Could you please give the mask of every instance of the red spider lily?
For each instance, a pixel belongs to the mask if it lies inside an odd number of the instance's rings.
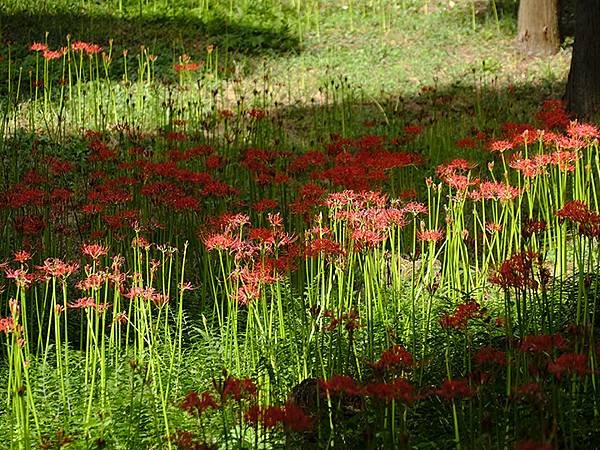
[[[79,281],[76,285],[77,288],[84,291],[89,290],[93,290],[95,291],[100,289],[107,279],[105,272],[96,272],[98,273],[93,273],[89,275],[84,279]]]
[[[53,277],[62,278],[66,278],[68,277],[79,269],[79,263],[67,263],[59,259],[55,258],[47,258],[43,263],[43,265],[35,268],[42,271],[46,277],[53,278]]]
[[[404,132],[409,135],[414,136],[420,135],[423,132],[424,128],[423,126],[416,124],[409,124],[411,125],[406,125],[404,128]]]
[[[383,233],[370,230],[358,229],[353,229],[351,235],[351,237],[355,242],[356,247],[361,248],[375,248],[380,244],[385,241],[387,236]]]
[[[512,156],[510,161],[509,166],[517,170],[524,176],[528,178],[532,178],[536,176],[541,175],[544,171],[544,166],[538,163],[538,158],[531,159],[527,158],[523,159],[520,154],[517,153]]]
[[[534,234],[538,234],[544,232],[547,228],[547,223],[543,220],[535,220],[531,219],[526,221],[522,228],[522,233],[523,237],[528,238],[532,237]]]
[[[247,112],[248,116],[254,119],[258,120],[262,119],[266,116],[266,112],[263,110],[256,108],[252,108]]]
[[[533,289],[537,289],[539,282],[535,279],[534,268],[537,264],[539,268],[539,254],[529,251],[525,251],[512,256],[507,260],[503,262],[499,269],[490,278],[490,282],[500,286],[504,289],[514,288],[518,290]],[[542,275],[543,268],[540,268],[540,277],[543,281],[546,277]]]
[[[209,392],[204,392],[200,394],[194,391],[189,391],[179,405],[181,409],[191,414],[200,415],[209,408],[218,409],[219,407],[216,401]]]
[[[584,354],[570,353],[564,353],[558,357],[553,361],[549,362],[547,368],[548,372],[554,375],[559,381],[563,374],[570,375],[576,374],[582,378],[588,371],[588,356]]]
[[[519,133],[515,133],[512,137],[512,143],[514,147],[521,145],[526,145],[536,141],[540,137],[539,131],[526,124],[522,126],[528,127]]]
[[[402,207],[402,212],[406,214],[416,215],[421,214],[427,214],[428,210],[426,205],[422,203],[418,202],[410,202],[408,203]]]
[[[24,288],[28,287],[35,279],[35,275],[27,272],[27,270],[19,269],[10,269],[6,268],[5,271],[5,275],[7,279],[11,279],[15,280],[15,284],[19,287]]]
[[[47,44],[39,42],[35,42],[31,44],[29,48],[30,51],[43,52],[47,50],[48,50],[48,48]]]
[[[567,343],[561,335],[557,333],[557,334],[528,335],[523,338],[519,344],[519,348],[522,352],[533,353],[550,353],[555,349],[562,349],[566,347]]]
[[[590,212],[586,203],[580,200],[572,200],[567,203],[559,210],[554,214],[558,217],[562,219],[568,219],[575,222],[580,223],[586,222],[589,218]]]
[[[466,329],[469,320],[482,317],[483,314],[481,310],[481,306],[475,300],[469,300],[464,303],[457,306],[453,314],[450,315],[446,314],[440,320],[440,326],[445,329],[451,328],[460,329]]]
[[[497,141],[493,141],[488,144],[488,150],[492,152],[495,152],[502,153],[513,148],[514,146],[513,142],[512,142],[508,140],[495,140]]]
[[[71,49],[74,51],[84,52],[88,55],[99,54],[103,49],[100,45],[79,41],[75,41],[71,43]]]
[[[473,392],[469,385],[468,380],[460,379],[451,380],[449,379],[445,379],[440,388],[436,390],[436,394],[441,397],[447,400],[453,400],[457,398],[467,398],[472,396]]]
[[[561,128],[565,128],[569,123],[569,119],[565,109],[564,101],[558,100],[548,100],[544,102],[542,107],[536,115],[536,119],[541,121],[546,129]]]
[[[464,149],[475,149],[479,145],[477,141],[472,138],[467,137],[467,138],[460,139],[456,141],[455,145],[459,148]]]
[[[261,407],[258,405],[252,405],[244,415],[246,421],[254,425],[258,425],[260,422],[266,429],[273,428],[283,421],[284,415],[284,409],[278,406],[271,406]]]
[[[95,261],[101,257],[107,255],[108,250],[107,247],[97,244],[84,244],[81,251],[83,255],[91,257]]]
[[[174,65],[174,69],[177,73],[184,72],[190,72],[195,71],[202,67],[203,63],[195,63],[191,61],[190,56],[185,54],[180,57],[180,62]]]
[[[426,230],[423,228],[417,232],[417,237],[420,241],[427,242],[438,242],[444,238],[444,232],[441,230]]]
[[[326,238],[317,238],[306,243],[304,253],[306,257],[311,258],[318,257],[324,255],[330,257],[338,255],[342,255],[345,253],[341,248],[340,244],[330,239]]]
[[[306,413],[303,409],[296,405],[292,403],[285,404],[284,411],[283,409],[284,414],[282,423],[285,428],[297,432],[303,432],[311,429],[313,425],[312,420]]]
[[[289,403],[282,407],[276,406],[271,406],[261,407],[257,405],[251,406],[245,415],[245,419],[250,423],[256,425],[260,423],[266,428],[273,428],[280,424],[285,428],[297,432],[302,432],[312,428],[312,421],[308,415],[299,407],[293,404]]]
[[[241,379],[228,376],[217,391],[221,394],[222,403],[231,397],[236,401],[239,402],[244,398],[255,398],[257,394],[257,388],[254,382],[248,378]],[[216,388],[220,386],[215,386]]]
[[[486,225],[486,231],[491,234],[496,233],[498,233],[502,231],[502,225],[498,223],[491,222],[487,222]]]
[[[475,200],[492,200],[509,201],[519,197],[521,190],[506,183],[486,181],[479,183],[477,190],[469,192],[469,197]]]
[[[83,297],[78,299],[74,302],[67,305],[69,308],[73,309],[96,308],[96,302],[94,298],[90,297]]]
[[[21,250],[14,253],[14,261],[22,264],[31,259],[31,254],[25,250]]]
[[[3,317],[5,318],[0,318],[0,333],[3,333],[7,335],[14,332],[15,330],[15,325],[14,321],[12,317]]]
[[[412,367],[414,363],[412,354],[400,345],[395,345],[390,348],[383,351],[378,361],[374,365],[375,368],[382,370],[391,370],[404,369]]]
[[[61,58],[65,53],[65,51],[64,50],[60,50],[52,51],[54,50],[45,49],[42,54],[44,59],[49,60],[47,61]]]
[[[388,402],[395,400],[408,404],[412,403],[416,398],[414,387],[406,380],[399,378],[389,383],[370,383],[365,385],[364,390],[365,395],[371,397]]]
[[[332,331],[336,329],[340,324],[343,324],[345,329],[350,332],[356,330],[360,325],[359,317],[357,311],[353,310],[346,313],[344,313],[339,317],[333,319],[326,329],[328,331]],[[333,313],[329,311],[324,312],[325,317],[333,317]]]
[[[579,224],[579,233],[592,238],[596,238],[600,236],[600,213],[592,211],[591,212],[584,202],[576,200],[569,202],[560,210],[554,214],[562,220],[568,219]]]
[[[479,349],[473,358],[473,362],[478,365],[495,364],[499,366],[503,366],[506,365],[506,356],[505,352],[499,350],[492,347],[485,347],[480,349]]]
[[[591,124],[583,123],[579,123],[575,121],[569,124],[566,131],[570,137],[577,139],[589,139],[600,138],[600,132],[597,127]]]
[[[335,394],[344,394],[350,396],[360,396],[363,392],[362,388],[355,382],[353,378],[347,375],[334,375],[327,380],[323,379],[318,380],[318,385],[325,393],[330,395]]]
[[[278,207],[278,203],[277,200],[269,199],[262,199],[252,204],[252,209],[257,212],[265,212],[265,211],[270,209],[274,209]]]
[[[514,388],[514,392],[520,397],[539,398],[542,393],[542,389],[539,383],[535,382],[532,382],[519,385]]]
[[[559,150],[551,154],[550,164],[557,166],[561,170],[570,172],[574,172],[575,168],[575,163],[579,158],[579,153],[575,151]],[[584,145],[579,145],[575,148],[583,146]]]

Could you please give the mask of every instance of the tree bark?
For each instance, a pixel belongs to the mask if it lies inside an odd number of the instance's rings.
[[[576,5],[575,30],[575,38],[571,63],[565,94],[565,98],[567,110],[573,113],[580,119],[588,120],[597,114],[600,108],[600,37],[598,33],[600,29],[600,3],[596,0],[578,0]]]
[[[558,0],[521,0],[519,5],[517,42],[523,52],[533,55],[551,55],[558,52],[560,43],[559,37],[558,20]]]

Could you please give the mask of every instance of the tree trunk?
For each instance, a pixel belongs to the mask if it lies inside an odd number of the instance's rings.
[[[558,21],[558,13],[557,0],[521,0],[519,5],[518,18],[518,28],[517,41],[523,52],[533,55],[548,55],[555,54],[559,49],[560,42],[559,38]]]
[[[590,119],[597,114],[600,108],[600,38],[597,33],[600,28],[600,5],[597,0],[578,0],[576,7],[576,19],[575,40],[565,96],[567,110],[574,113],[580,119]]]

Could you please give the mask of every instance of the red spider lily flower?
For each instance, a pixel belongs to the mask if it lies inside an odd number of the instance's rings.
[[[506,365],[506,356],[505,352],[499,350],[492,347],[485,347],[480,349],[479,349],[473,358],[473,362],[478,365],[495,364],[499,366],[503,366]]]
[[[84,279],[79,281],[76,285],[77,288],[84,291],[87,290],[93,290],[95,291],[100,289],[107,279],[106,274],[102,272],[96,272],[98,273],[93,273]]]
[[[107,255],[108,248],[104,246],[97,244],[84,244],[81,251],[83,255],[91,257],[94,261],[98,260],[102,256]]]
[[[262,119],[266,116],[266,112],[263,110],[257,108],[253,108],[248,111],[248,116],[254,119],[258,120]]]
[[[567,219],[578,223],[582,223],[587,221],[590,215],[590,212],[586,203],[580,200],[574,200],[567,203],[559,210],[554,214],[558,217],[562,219]]]
[[[338,325],[343,324],[345,329],[350,332],[356,330],[360,325],[359,317],[357,311],[353,310],[346,313],[344,313],[338,318],[334,318],[331,322],[326,328],[327,331],[332,331],[336,329]],[[327,317],[333,317],[333,313],[326,310],[325,315]]]
[[[498,270],[490,278],[490,282],[500,286],[504,289],[514,288],[518,290],[533,289],[537,289],[539,283],[535,278],[534,267],[539,265],[539,254],[529,251],[525,251],[511,256],[508,260],[504,261]],[[542,277],[540,272],[540,279]]]
[[[496,233],[498,233],[502,231],[502,225],[498,223],[492,222],[487,222],[486,225],[486,231],[491,234]]]
[[[61,278],[66,278],[68,277],[79,269],[79,264],[75,263],[67,263],[59,259],[55,258],[47,258],[43,263],[43,265],[36,268],[42,271],[44,275],[50,278],[56,277]]]
[[[311,258],[318,257],[324,255],[330,257],[338,255],[343,255],[344,253],[339,243],[327,238],[317,238],[306,243],[304,253],[307,258]]]
[[[550,443],[536,441],[529,439],[530,440],[521,441],[515,444],[514,450],[553,450],[554,446]]]
[[[569,136],[576,139],[589,139],[600,138],[600,132],[597,127],[591,124],[583,123],[579,123],[576,121],[570,123],[566,130]]]
[[[538,234],[544,232],[547,228],[547,223],[543,220],[535,220],[531,219],[526,221],[522,228],[522,233],[523,237],[528,238],[532,237],[534,234]]]
[[[544,172],[544,166],[538,163],[538,159],[529,159],[527,158],[523,159],[520,154],[514,154],[509,162],[509,166],[519,171],[524,177],[531,178],[540,175]]]
[[[421,230],[417,232],[417,237],[420,241],[425,242],[436,242],[441,241],[444,237],[444,232],[441,230],[426,230],[422,227]]]
[[[277,200],[269,199],[262,199],[252,204],[252,209],[256,211],[257,212],[265,212],[265,211],[270,209],[274,209],[278,207],[278,202]]]
[[[169,440],[174,444],[181,450],[216,450],[217,447],[211,446],[205,443],[198,441],[195,434],[191,432],[179,429],[177,429],[170,437],[169,435]]]
[[[441,397],[447,400],[453,400],[457,398],[467,398],[472,396],[473,392],[469,385],[468,380],[460,379],[451,380],[449,379],[445,379],[440,388],[436,390],[436,394]]]
[[[27,270],[18,269],[12,270],[14,269],[5,269],[5,276],[7,279],[11,279],[15,280],[15,284],[19,287],[24,288],[28,287],[33,281],[36,276],[27,272]]]
[[[201,415],[205,411],[210,408],[217,409],[219,408],[218,404],[209,392],[204,392],[200,394],[194,391],[189,391],[184,398],[180,404],[180,408],[185,411],[191,414],[197,415]]]
[[[67,305],[69,308],[74,309],[96,308],[96,302],[94,298],[90,297],[83,297],[78,299],[74,302]]]
[[[456,141],[455,145],[459,148],[464,149],[473,149],[477,148],[478,144],[477,141],[471,138],[467,137],[467,138],[460,139]]]
[[[47,44],[40,42],[35,42],[30,45],[29,50],[32,51],[40,52],[44,52],[48,50],[48,48]]]
[[[256,425],[260,423],[267,429],[276,427],[279,423],[283,422],[284,416],[285,414],[283,408],[276,406],[271,406],[261,407],[253,404],[245,414],[245,419],[250,423]]]
[[[3,317],[5,318],[0,318],[0,333],[3,333],[7,335],[14,332],[15,330],[15,325],[14,321],[12,317]]]
[[[313,425],[312,420],[306,413],[303,409],[293,403],[289,403],[285,405],[283,411],[284,415],[282,421],[284,428],[300,433],[311,429]]]
[[[565,128],[569,123],[569,117],[565,110],[565,104],[560,100],[548,100],[543,103],[541,110],[536,115],[536,119],[542,122],[547,130],[555,128]]]
[[[361,387],[355,382],[353,378],[347,375],[334,375],[327,380],[323,379],[318,380],[318,386],[327,394],[344,394],[350,396],[360,396],[363,392]]]
[[[220,390],[222,402],[226,401],[230,397],[239,402],[244,398],[255,398],[257,394],[257,388],[254,382],[249,378],[242,379],[229,376],[225,380]]]
[[[378,246],[385,241],[387,236],[385,234],[371,230],[358,229],[354,229],[351,233],[351,238],[356,242],[355,247],[362,248],[374,248]]]
[[[99,54],[103,49],[100,45],[96,44],[79,41],[75,41],[71,43],[71,50],[76,51],[84,52],[88,55]]]
[[[62,57],[64,55],[64,51],[60,50],[52,51],[54,50],[51,50],[47,49],[43,51],[43,58],[49,61],[50,60],[58,59]]]
[[[575,374],[582,378],[588,371],[588,356],[584,354],[570,353],[564,353],[558,357],[553,361],[549,362],[547,368],[548,372],[554,375],[559,381],[563,374],[570,375]]]
[[[410,202],[408,203],[402,207],[402,212],[408,214],[416,215],[421,214],[427,214],[428,210],[426,205],[422,203],[418,202]]]
[[[403,369],[412,367],[414,363],[412,354],[400,345],[395,345],[390,348],[383,351],[378,361],[374,365],[375,368],[382,370]]]
[[[502,182],[496,182],[484,181],[486,182],[481,182],[476,190],[469,192],[469,197],[475,200],[490,200],[509,201],[519,197],[521,190],[506,183]]]
[[[483,314],[481,310],[481,306],[473,300],[469,300],[464,303],[458,305],[455,309],[454,313],[450,315],[446,314],[440,320],[440,326],[445,329],[453,328],[459,330],[466,329],[469,320],[477,318],[481,318]]]
[[[409,135],[413,136],[417,136],[421,134],[424,130],[424,127],[420,125],[416,124],[409,124],[411,125],[406,125],[404,128],[404,132]]]
[[[562,335],[558,334],[553,334],[529,335],[524,337],[519,344],[519,351],[530,353],[544,353],[549,354],[555,349],[564,349],[567,344]]]
[[[399,378],[389,383],[370,383],[365,385],[364,390],[365,395],[371,397],[388,402],[395,400],[408,404],[412,403],[416,398],[414,387],[406,380]]]
[[[525,397],[532,398],[539,398],[542,393],[542,389],[539,383],[535,382],[531,382],[516,386],[514,389],[515,394],[520,397],[525,398]]]
[[[312,428],[312,421],[308,415],[298,406],[288,403],[284,407],[272,406],[261,407],[257,405],[251,406],[245,414],[245,420],[254,425],[261,423],[267,429],[276,427],[278,424],[282,424],[284,428],[297,432],[302,432]]]
[[[515,146],[514,145],[511,141],[507,140],[495,140],[497,141],[493,141],[488,144],[488,150],[492,152],[504,153],[503,152],[511,149]]]
[[[31,259],[31,254],[25,250],[21,250],[14,253],[14,261],[22,264]]]

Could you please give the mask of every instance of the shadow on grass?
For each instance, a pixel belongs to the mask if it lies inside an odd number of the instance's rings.
[[[244,56],[251,60],[263,57],[274,57],[290,52],[300,52],[300,41],[283,25],[266,19],[262,22],[255,17],[253,21],[247,20],[242,23],[214,13],[206,18],[191,14],[127,16],[120,17],[107,11],[89,13],[66,10],[43,12],[19,11],[3,11],[0,6],[0,37],[6,45],[0,48],[0,54],[6,59],[9,45],[16,67],[22,67],[24,75],[35,68],[35,55],[28,49],[32,42],[47,42],[51,49],[57,49],[66,45],[68,34],[72,41],[79,40],[100,44],[107,50],[112,39],[113,61],[111,71],[115,79],[121,79],[123,72],[122,50],[128,49],[133,57],[139,53],[140,46],[144,46],[151,54],[160,55],[155,64],[155,70],[158,77],[173,77],[173,63],[184,53],[198,61],[205,58],[207,46],[215,46],[219,53],[219,65],[225,74],[231,70],[231,59]],[[5,70],[0,70],[0,79],[7,77]],[[135,60],[129,67],[130,72],[135,70]]]
[[[564,93],[566,80],[557,79],[541,80],[514,85],[500,85],[494,81],[478,85],[464,81],[424,88],[419,92],[394,95],[362,101],[356,98],[335,106],[320,104],[314,99],[310,99],[309,105],[296,105],[282,106],[272,113],[284,128],[292,148],[310,148],[327,143],[332,134],[354,137],[369,134],[387,136],[425,155],[428,162],[434,166],[453,157],[464,157],[480,160],[490,153],[482,152],[483,142],[471,149],[456,144],[458,140],[475,138],[484,134],[488,139],[500,137],[502,129],[513,124],[528,124],[534,127],[544,127],[538,115],[547,99],[561,99]],[[350,91],[340,82],[332,84],[330,97],[340,97],[340,92]],[[405,127],[423,128],[423,133],[412,134]]]

